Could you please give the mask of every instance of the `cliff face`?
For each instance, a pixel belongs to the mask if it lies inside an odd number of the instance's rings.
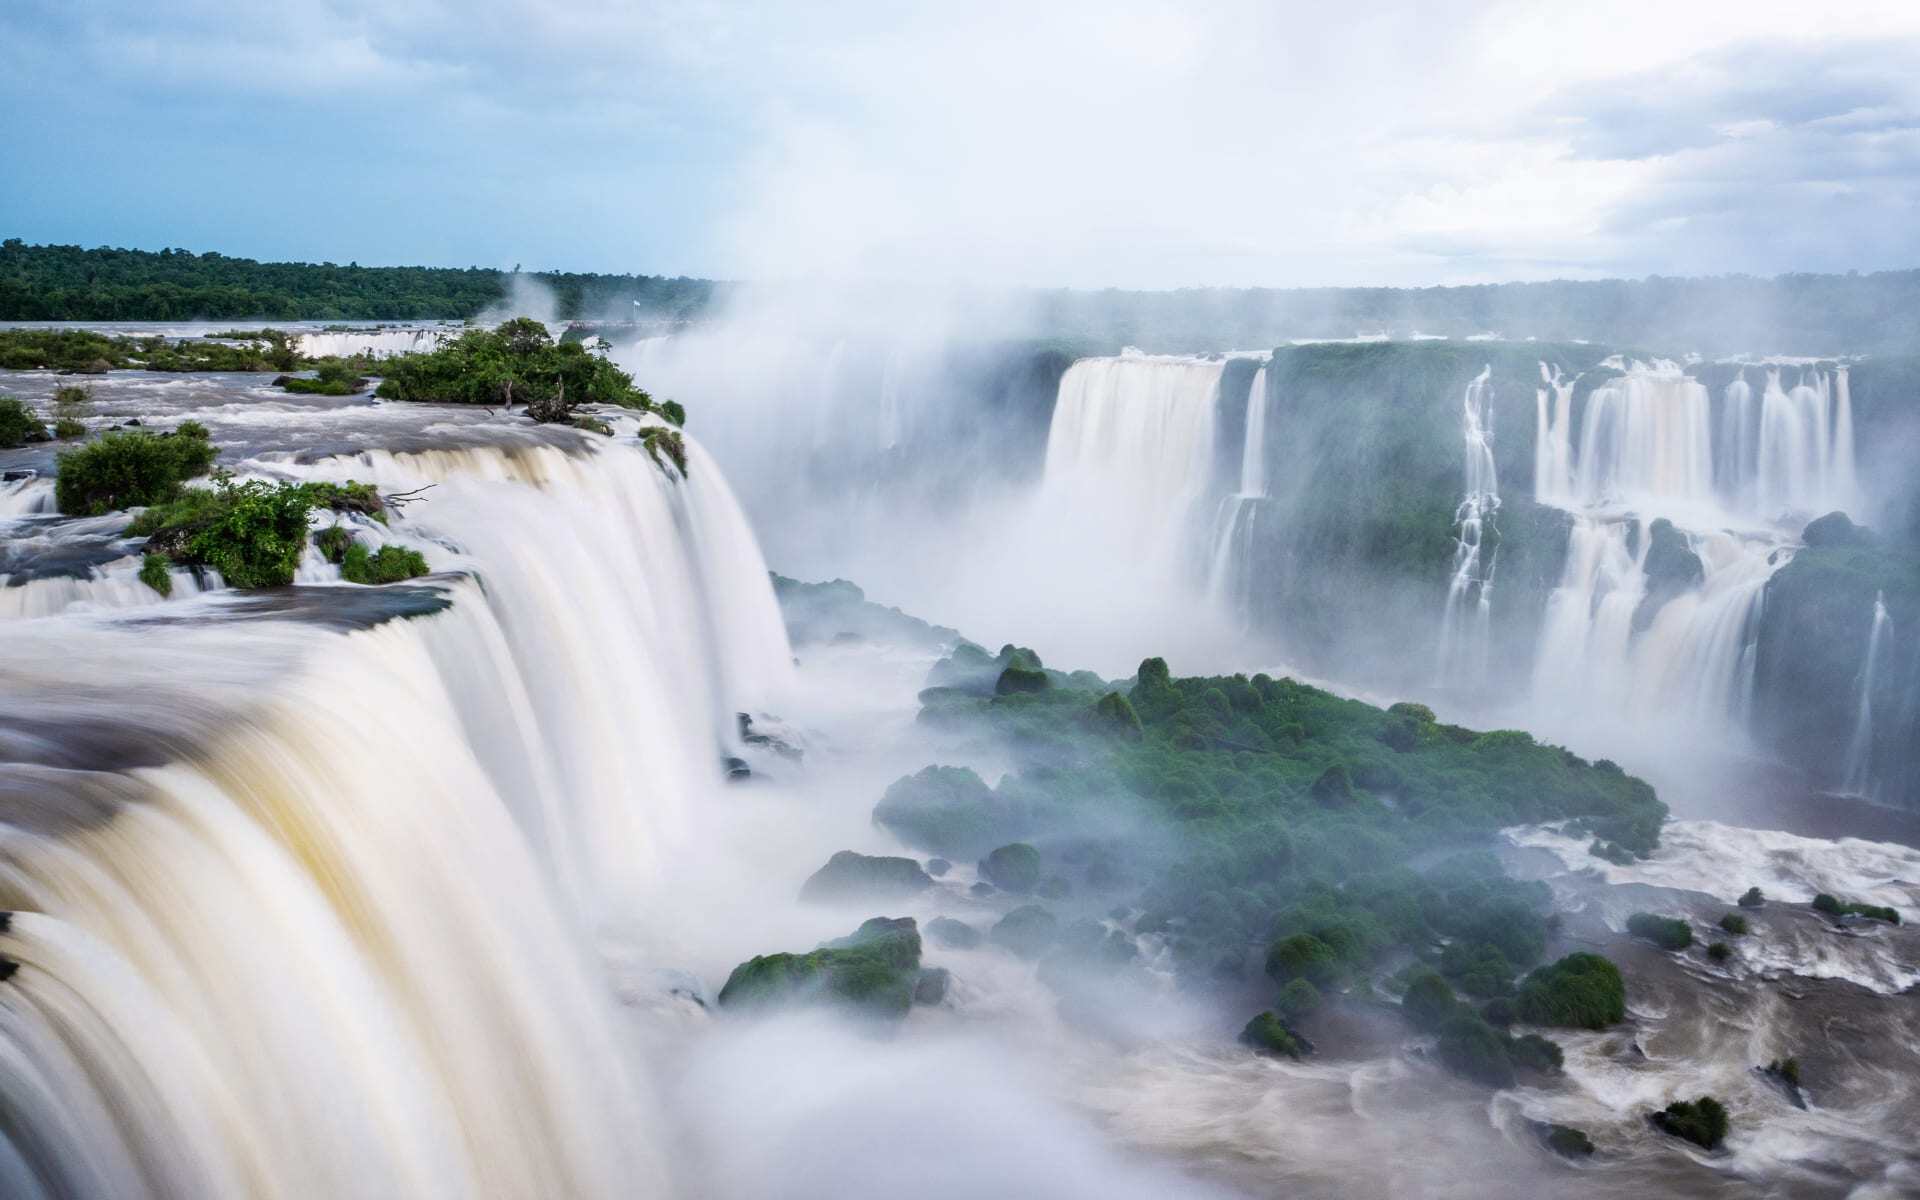
[[[1753,727],[1763,747],[1837,789],[1858,782],[1876,801],[1920,806],[1920,637],[1920,559],[1910,548],[1881,539],[1835,514],[1810,524],[1805,535],[1808,545],[1767,582],[1756,650]],[[1877,599],[1885,604],[1888,620],[1870,678],[1867,664]],[[1863,732],[1862,696],[1867,700]]]

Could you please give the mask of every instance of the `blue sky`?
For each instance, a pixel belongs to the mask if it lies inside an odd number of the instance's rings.
[[[0,0],[0,234],[42,241],[210,249],[259,257],[699,274],[735,278],[865,278],[1133,287],[1451,283],[1522,278],[1920,267],[1920,4],[1723,2],[1287,4],[1251,0],[724,4],[697,0],[279,0]]]

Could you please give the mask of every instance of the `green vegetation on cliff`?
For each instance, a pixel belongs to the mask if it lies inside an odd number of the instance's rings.
[[[536,420],[566,424],[578,404],[601,403],[650,412],[656,409],[650,397],[625,372],[577,342],[555,342],[541,323],[526,319],[515,319],[490,330],[471,329],[430,352],[399,356],[387,361],[376,395],[387,399],[509,407],[520,405]]]

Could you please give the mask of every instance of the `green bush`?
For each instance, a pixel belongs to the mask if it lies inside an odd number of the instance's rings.
[[[1759,887],[1755,886],[1749,888],[1737,901],[1739,907],[1756,909],[1764,906],[1764,894]]]
[[[1495,1088],[1511,1087],[1516,1081],[1514,1066],[1508,1051],[1510,1039],[1466,1009],[1457,1009],[1441,1024],[1436,1050],[1438,1059],[1450,1069],[1465,1077]]]
[[[1124,739],[1138,741],[1143,735],[1143,726],[1131,703],[1120,693],[1111,691],[1104,694],[1092,709],[1090,724],[1096,729]]]
[[[18,399],[8,396],[0,396],[0,449],[10,449],[44,437],[44,428],[37,416]]]
[[[1604,956],[1576,952],[1531,973],[1521,984],[1513,1006],[1520,1020],[1530,1024],[1569,1028],[1600,1029],[1625,1019],[1625,985],[1617,966]]]
[[[1324,941],[1310,933],[1300,933],[1278,940],[1270,947],[1265,964],[1266,973],[1283,987],[1296,979],[1304,979],[1320,987],[1333,986],[1343,977],[1339,956]]]
[[[1047,689],[1050,681],[1044,670],[1031,670],[1018,666],[1008,666],[999,676],[995,685],[995,694],[1004,695],[1042,692]]]
[[[1630,916],[1626,927],[1630,934],[1653,942],[1663,949],[1676,952],[1688,948],[1693,942],[1692,932],[1687,922],[1680,919],[1662,917],[1641,911]]]
[[[217,454],[203,426],[187,421],[172,433],[154,434],[141,431],[110,432],[84,446],[61,452],[56,459],[56,502],[61,512],[76,516],[94,516],[129,507],[155,505],[172,498],[185,481],[208,472]]]
[[[86,425],[80,420],[69,417],[63,417],[56,420],[54,427],[54,437],[59,440],[71,440],[85,436],[87,429]]]
[[[342,578],[349,582],[366,585],[379,585],[399,582],[425,575],[430,571],[421,552],[389,543],[370,553],[363,543],[355,541],[346,548],[340,563]]]
[[[176,500],[145,513],[128,532],[148,534],[148,550],[169,554],[175,561],[205,566],[217,571],[229,586],[240,588],[276,587],[291,584],[307,540],[308,496],[300,486],[286,483],[274,485],[258,479],[236,484],[229,478],[220,478],[214,490],[184,490]]]
[[[1439,1029],[1459,1006],[1452,989],[1439,974],[1428,969],[1412,981],[1402,999],[1402,1008],[1411,1023],[1419,1028],[1431,1031]]]
[[[1320,991],[1304,978],[1295,978],[1281,990],[1276,1002],[1276,1010],[1284,1017],[1290,1020],[1307,1015],[1318,1009],[1323,1001]]]
[[[1843,902],[1830,894],[1819,893],[1812,902],[1812,907],[1816,910],[1834,917],[1853,915],[1876,919],[1897,925],[1902,922],[1898,911],[1890,907],[1872,905],[1856,902]]]
[[[1710,1096],[1703,1096],[1694,1102],[1677,1101],[1652,1117],[1655,1126],[1670,1135],[1684,1139],[1709,1150],[1719,1148],[1729,1131],[1729,1123],[1727,1111],[1722,1104]]]
[[[1716,941],[1709,944],[1707,948],[1707,954],[1710,960],[1719,963],[1728,961],[1732,955],[1732,947],[1724,941]]]
[[[1292,1031],[1278,1015],[1269,1011],[1256,1015],[1243,1029],[1239,1039],[1242,1043],[1259,1052],[1298,1060],[1311,1052],[1307,1042]]]
[[[1721,929],[1732,936],[1746,936],[1750,931],[1750,925],[1745,917],[1737,913],[1728,913],[1723,915],[1718,924]]]
[[[150,552],[144,554],[138,576],[141,582],[163,597],[169,597],[173,589],[169,558],[159,553]]]
[[[538,421],[569,423],[576,405],[596,402],[651,412],[655,407],[650,397],[626,373],[576,340],[555,343],[541,323],[518,317],[491,330],[471,329],[432,352],[397,356],[383,363],[384,377],[375,394],[386,399],[510,407],[521,404]]]

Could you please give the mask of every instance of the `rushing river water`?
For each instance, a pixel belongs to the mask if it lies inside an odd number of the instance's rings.
[[[117,374],[96,382],[94,423],[203,421],[243,476],[367,481],[418,497],[357,534],[420,548],[434,573],[402,586],[355,588],[310,550],[294,588],[243,595],[182,571],[170,600],[136,582],[123,517],[68,519],[51,510],[50,447],[0,453],[0,904],[0,954],[19,969],[0,985],[0,1194],[23,1197],[812,1196],[1892,1196],[1918,1193],[1920,937],[1907,926],[1834,925],[1802,907],[1820,889],[1920,914],[1920,853],[1898,845],[1677,821],[1652,861],[1611,868],[1550,829],[1509,832],[1511,868],[1549,881],[1568,916],[1556,949],[1604,948],[1634,981],[1628,1023],[1568,1038],[1564,1081],[1491,1093],[1443,1073],[1390,1010],[1355,1009],[1327,1054],[1297,1065],[1254,1057],[1231,1044],[1250,996],[1178,988],[1154,942],[1098,1006],[1062,1001],[1030,966],[994,948],[927,950],[956,979],[949,997],[880,1040],[815,1014],[746,1022],[715,1017],[712,993],[743,958],[839,936],[870,911],[797,906],[797,888],[833,851],[901,852],[870,815],[885,784],[937,757],[995,775],[1007,765],[914,721],[937,638],[788,643],[758,544],[717,463],[691,437],[684,481],[651,461],[622,413],[610,439],[480,411],[286,396],[254,377]],[[1174,360],[1132,401],[1139,429],[1103,432],[1090,411],[1064,418],[1044,483],[1097,497],[1110,481],[1075,456],[1101,437],[1166,444],[1198,463],[1207,431],[1164,419],[1182,394],[1215,388],[1218,366]],[[1656,900],[1703,930],[1755,883],[1779,902],[1753,915],[1760,936],[1718,967],[1657,953],[1623,937],[1625,915]],[[1648,1128],[1647,1110],[1705,1090],[1728,1101],[1736,1129],[1723,1153],[1696,1152]],[[960,866],[895,914],[990,922],[1011,902],[972,894],[973,868]],[[1579,1124],[1602,1153],[1571,1167],[1540,1147],[1530,1121]],[[1788,1051],[1803,1060],[1806,1109],[1752,1068]],[[786,730],[799,761],[741,742],[737,712]],[[38,400],[57,380],[9,374],[0,388]],[[1193,504],[1180,476],[1154,492],[1162,507]],[[728,756],[751,763],[751,779],[727,782]]]

